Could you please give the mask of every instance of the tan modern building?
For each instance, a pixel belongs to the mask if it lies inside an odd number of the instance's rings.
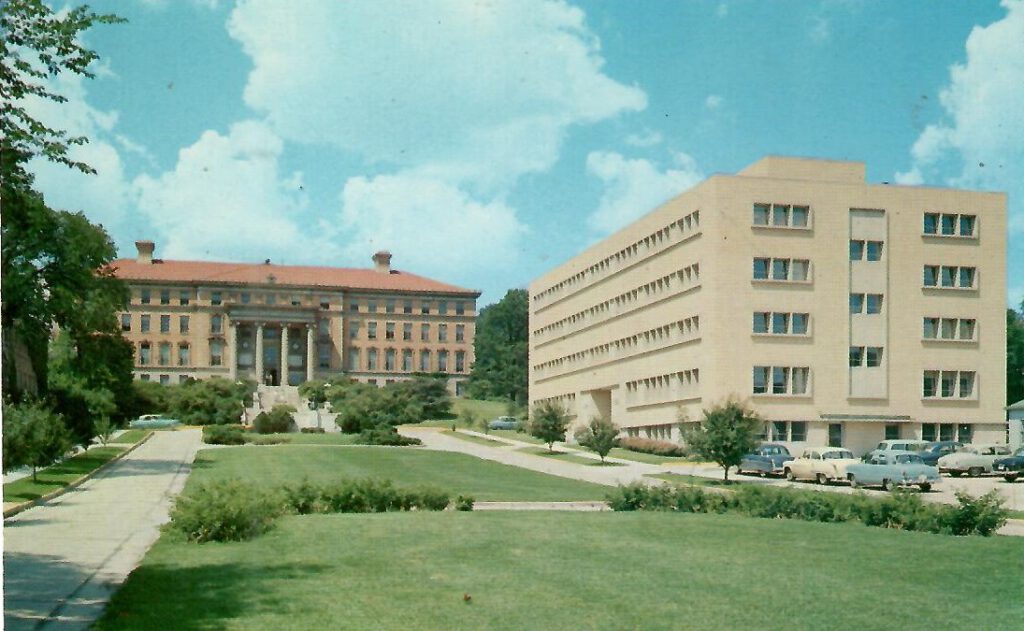
[[[120,315],[122,332],[135,348],[137,378],[170,383],[216,375],[231,379],[250,378],[269,385],[295,385],[316,378],[343,373],[354,379],[379,385],[409,377],[414,373],[448,373],[451,392],[460,394],[472,364],[477,292],[390,268],[390,252],[376,252],[374,269],[354,269],[257,264],[162,260],[153,257],[155,246],[152,241],[138,241],[138,258],[114,261],[115,275],[127,282],[131,291],[130,309]]]
[[[530,287],[530,403],[551,399],[564,403],[579,424],[596,415],[607,415],[628,434],[678,440],[681,420],[699,421],[703,409],[732,396],[747,400],[766,420],[765,437],[799,449],[807,445],[837,445],[862,453],[884,438],[956,439],[1005,442],[1005,391],[1006,199],[1005,194],[866,183],[864,163],[766,157],[735,175],[715,175],[536,280]]]

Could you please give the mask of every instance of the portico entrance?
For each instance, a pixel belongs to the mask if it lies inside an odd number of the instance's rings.
[[[290,313],[271,322],[272,313],[258,314],[231,313],[229,348],[230,355],[231,379],[249,378],[266,385],[298,385],[313,378],[315,343],[314,339],[315,317],[312,313]],[[267,316],[265,320],[257,319],[258,315]]]

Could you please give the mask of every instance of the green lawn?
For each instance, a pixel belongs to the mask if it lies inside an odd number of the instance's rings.
[[[127,430],[119,436],[108,441],[108,444],[133,444],[138,442],[154,430],[142,429],[131,429]]]
[[[57,464],[38,471],[36,483],[30,476],[3,485],[3,502],[21,502],[33,500],[69,484],[84,475],[95,470],[125,450],[125,446],[95,447]]]
[[[326,482],[348,477],[366,477],[389,478],[398,486],[430,485],[445,490],[452,494],[469,494],[477,500],[510,501],[559,501],[604,499],[609,487],[549,475],[456,453],[431,451],[412,447],[350,447],[334,449],[296,445],[280,447],[235,447],[200,451],[188,483],[192,485],[209,479],[242,478],[270,485],[301,482],[306,477],[315,482]]]
[[[609,456],[643,463],[654,464],[659,464],[674,463],[685,464],[691,462],[684,457],[675,457],[663,456],[630,450],[619,447],[615,447],[610,451]]]
[[[331,433],[324,433],[320,434],[310,433],[293,432],[289,433],[271,434],[267,435],[293,445],[349,445],[353,444],[359,434]]]
[[[825,524],[735,516],[654,513],[448,512],[287,517],[269,534],[247,543],[189,545],[170,532],[164,535],[115,596],[96,629],[260,629],[689,629],[955,629],[1009,629],[1024,617],[1024,575],[1012,566],[1021,553],[1021,541],[1011,537],[963,538],[869,528],[855,524]],[[970,589],[963,588],[969,571]]]
[[[588,458],[584,456],[573,453],[556,450],[552,452],[546,447],[530,447],[518,448],[519,451],[533,455],[555,459],[562,461],[591,466],[623,466],[617,463],[606,462],[602,463],[600,460]]]
[[[453,423],[458,427],[464,427],[464,424],[459,421],[458,416],[465,410],[471,411],[480,419],[492,420],[496,417],[506,415],[507,411],[507,403],[499,401],[480,400],[461,398],[452,398],[452,417],[444,419],[433,419],[424,421],[419,425],[451,427]],[[469,429],[481,429],[479,425]]]
[[[466,441],[487,446],[496,447],[505,447],[510,446],[508,443],[471,434],[468,434],[460,432],[453,432],[450,430],[445,430],[443,433]]]
[[[723,478],[709,478],[685,474],[669,473],[662,473],[658,474],[651,474],[644,476],[667,481],[678,485],[699,486],[726,486],[727,484]],[[731,477],[727,486],[744,483],[742,479],[738,479]]]
[[[497,436],[526,443],[540,445],[547,445],[542,440],[524,432],[520,432],[513,430],[490,430],[490,435]]]

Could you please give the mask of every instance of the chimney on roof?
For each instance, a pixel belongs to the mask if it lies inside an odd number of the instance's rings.
[[[385,274],[390,274],[390,263],[392,256],[390,252],[381,250],[375,253],[372,258],[374,262],[376,271]]]
[[[137,262],[140,264],[152,264],[153,260],[153,255],[155,248],[155,244],[153,241],[145,240],[140,240],[135,242],[137,249]]]

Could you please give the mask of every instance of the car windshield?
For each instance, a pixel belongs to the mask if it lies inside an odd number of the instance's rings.
[[[822,455],[824,459],[854,459],[852,452],[845,450],[837,450],[835,451],[826,452]]]
[[[900,464],[908,464],[912,463],[923,464],[923,461],[919,455],[913,454],[900,454],[896,456],[896,462]]]
[[[785,447],[776,445],[769,446],[764,446],[761,450],[762,455],[789,455],[788,451]]]

